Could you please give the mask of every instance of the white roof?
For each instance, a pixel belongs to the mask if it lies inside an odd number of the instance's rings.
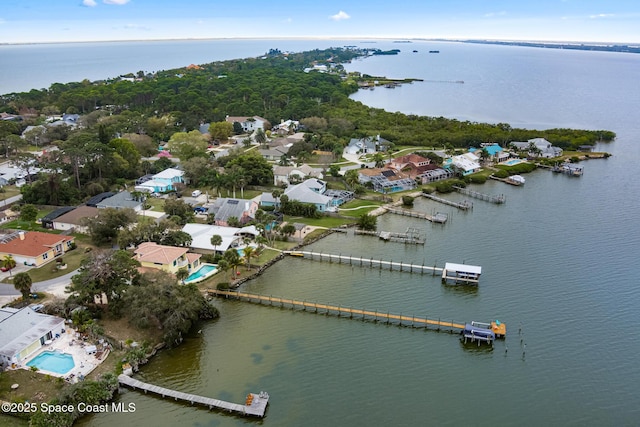
[[[0,354],[12,358],[22,351],[28,346],[39,339],[58,326],[64,324],[64,319],[36,312],[29,307],[18,310],[7,308],[0,309]]]
[[[184,226],[182,231],[190,235],[192,238],[191,248],[213,251],[226,251],[238,237],[236,234],[242,229],[231,227],[227,227],[205,224],[189,223]],[[211,245],[210,240],[213,235],[220,235],[222,238],[222,243],[215,247]]]
[[[177,176],[180,177],[184,175],[184,171],[173,168],[169,168],[165,170],[158,173],[153,176],[154,179],[169,179],[173,178]]]
[[[445,263],[445,270],[450,271],[463,272],[475,274],[481,275],[482,266],[478,266],[463,264],[449,263]]]

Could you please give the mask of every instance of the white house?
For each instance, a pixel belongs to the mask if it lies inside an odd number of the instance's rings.
[[[228,227],[204,224],[190,223],[184,226],[182,231],[190,235],[192,239],[190,247],[194,252],[204,254],[219,252],[223,252],[230,248],[239,247],[241,246],[243,235],[250,235],[255,236],[260,235],[255,226],[251,226],[240,228]],[[222,243],[216,247],[211,244],[211,237],[218,234],[222,239]]]
[[[7,308],[0,308],[0,365],[7,366],[18,365],[26,358],[41,348],[48,341],[60,336],[65,332],[64,319],[57,317],[39,313],[27,306],[21,309]]]
[[[519,150],[528,150],[532,144],[537,148],[538,152],[534,152],[528,151],[528,155],[531,157],[542,157],[547,158],[558,157],[562,155],[563,151],[561,148],[553,146],[550,142],[545,139],[545,138],[532,138],[525,142],[514,141],[510,143],[511,146]]]
[[[261,117],[257,116],[250,117],[238,116],[226,116],[225,121],[232,124],[236,122],[240,124],[244,132],[250,133],[258,129],[267,130],[271,124],[267,120]]]
[[[290,184],[292,181],[299,182],[308,177],[323,179],[323,175],[320,169],[313,168],[305,164],[298,166],[274,166],[273,170],[274,176],[274,185]]]
[[[452,168],[458,170],[464,176],[474,173],[480,170],[481,166],[480,165],[478,156],[472,153],[468,152],[463,154],[455,156],[445,160],[444,165],[445,168]]]

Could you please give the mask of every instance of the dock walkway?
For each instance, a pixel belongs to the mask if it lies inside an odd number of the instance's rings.
[[[414,273],[419,273],[423,274],[430,273],[442,272],[444,268],[426,266],[407,263],[389,261],[363,258],[338,254],[329,254],[317,252],[301,251],[282,251],[286,255],[294,256],[316,261],[322,261],[334,262],[355,266],[385,269],[392,271],[396,271]]]
[[[460,193],[474,198],[486,201],[497,204],[504,204],[506,201],[506,197],[503,195],[491,195],[483,193],[478,192],[473,190],[457,186],[452,186],[456,191]]]
[[[367,235],[379,237],[381,239],[387,241],[403,243],[410,244],[425,244],[425,239],[421,237],[419,232],[414,229],[408,229],[406,233],[402,233],[386,231],[371,231],[355,229],[354,232],[355,235]]]
[[[387,207],[383,207],[389,212],[395,214],[417,218],[425,219],[431,222],[438,223],[445,223],[448,218],[446,214],[438,213],[435,215],[430,215],[425,213],[413,211],[392,207]]]
[[[355,316],[362,320],[383,321],[388,323],[395,322],[400,326],[415,327],[421,327],[436,326],[438,330],[443,328],[452,332],[457,332],[462,331],[465,327],[464,323],[431,319],[424,317],[409,316],[400,314],[396,314],[360,309],[296,300],[263,295],[233,291],[213,290],[207,290],[210,295],[232,298],[258,304],[269,303],[267,304],[282,307],[288,306],[292,309],[313,310],[314,313],[327,315],[332,314],[342,318],[347,315],[351,318]]]
[[[455,207],[461,210],[469,210],[473,208],[473,204],[467,201],[460,202],[456,202],[445,199],[432,195],[433,194],[422,193],[422,196],[435,201],[451,206]]]
[[[250,416],[264,417],[269,398],[268,394],[264,392],[260,392],[259,394],[249,393],[244,405],[224,401],[216,399],[180,392],[147,383],[134,379],[127,375],[121,374],[118,378],[119,383],[135,389],[143,390],[145,393],[150,392],[165,397],[169,397],[193,404],[196,403],[206,406],[210,409],[215,408]]]

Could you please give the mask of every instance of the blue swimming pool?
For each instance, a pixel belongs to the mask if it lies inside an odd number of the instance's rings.
[[[30,367],[36,366],[39,370],[47,371],[63,375],[69,372],[75,366],[73,358],[70,354],[57,352],[45,351],[37,356],[29,362],[26,365]]]
[[[509,166],[512,166],[524,162],[520,159],[511,159],[504,162],[502,163]]]
[[[185,283],[191,283],[200,281],[212,275],[216,272],[217,268],[214,264],[202,264],[200,268],[196,271],[192,273],[185,279]]]

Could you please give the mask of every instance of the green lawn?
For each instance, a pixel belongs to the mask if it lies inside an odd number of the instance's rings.
[[[333,217],[322,217],[318,219],[310,218],[299,217],[285,216],[284,221],[291,223],[300,223],[312,226],[331,228],[339,227],[343,225],[350,224],[354,223],[354,219],[347,218]]]

